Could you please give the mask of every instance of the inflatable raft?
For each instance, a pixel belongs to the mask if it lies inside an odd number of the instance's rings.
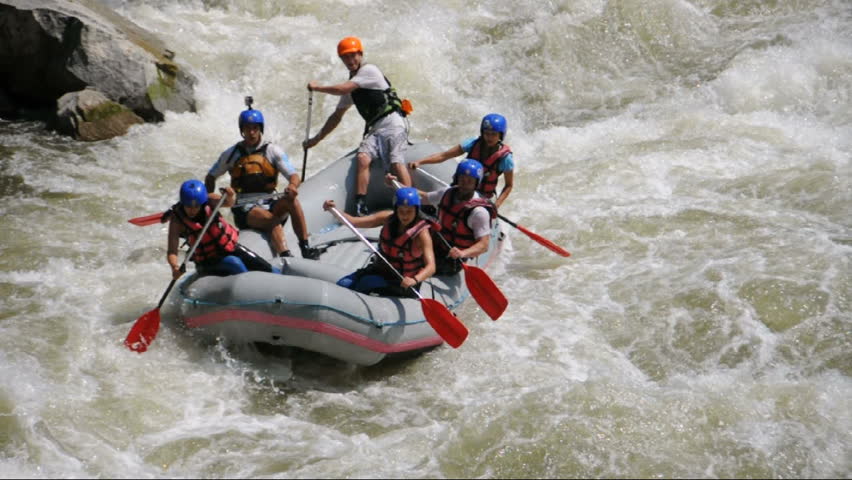
[[[249,272],[222,277],[190,275],[176,288],[169,317],[196,335],[233,343],[259,343],[300,348],[359,365],[373,365],[390,355],[426,350],[442,344],[443,340],[425,318],[421,300],[414,298],[388,297],[363,294],[337,285],[339,279],[367,264],[373,252],[361,239],[321,206],[329,198],[348,212],[354,211],[353,191],[355,184],[356,162],[354,150],[305,181],[298,191],[310,233],[310,245],[325,250],[317,261],[300,258],[274,259],[266,237],[255,230],[241,230],[239,241],[280,268],[283,273]],[[458,309],[470,296],[463,271],[456,275],[434,276],[423,284],[420,291],[423,298],[438,301],[450,311]],[[373,162],[367,202],[372,211],[391,207],[393,189],[385,185],[381,162]],[[455,170],[455,161],[425,166],[431,175],[413,175],[414,186],[425,191],[436,190],[444,186],[437,179],[449,182]],[[467,264],[484,269],[495,260],[502,247],[504,239],[500,223],[496,221],[492,229],[489,251]],[[432,144],[422,143],[409,146],[405,161],[413,161],[442,149]],[[289,224],[285,228],[287,242],[294,254],[298,254],[297,241]],[[375,247],[380,228],[359,230]]]

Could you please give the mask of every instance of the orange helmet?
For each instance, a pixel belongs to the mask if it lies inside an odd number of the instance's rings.
[[[352,36],[343,39],[338,43],[337,50],[339,56],[350,53],[359,52],[363,53],[363,48],[360,39],[356,37]]]

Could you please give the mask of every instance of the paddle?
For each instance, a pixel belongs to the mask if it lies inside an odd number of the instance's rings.
[[[156,308],[146,313],[139,317],[131,329],[126,338],[124,343],[130,350],[142,353],[146,351],[148,347],[154,339],[159,329],[160,323],[160,309],[172,288],[175,285],[177,278],[173,278],[160,299]],[[185,266],[188,260],[191,258],[199,244],[201,239],[206,232],[227,197],[223,193],[222,197],[213,210],[195,242],[185,257],[183,262],[180,266],[180,271],[185,271]]]
[[[516,228],[541,245],[558,254],[564,257],[569,257],[570,253],[557,245],[551,241],[546,239],[522,226],[517,224],[498,213],[497,217],[506,222],[510,225]],[[419,167],[416,171],[421,172],[435,180],[447,186],[447,183]]]
[[[151,225],[157,223],[161,223],[163,215],[167,212],[160,212],[145,216],[133,218],[127,221],[138,226],[146,226]]]
[[[457,318],[440,302],[422,297],[418,291],[412,287],[412,290],[420,300],[423,313],[427,321],[443,340],[454,348],[458,348],[465,340],[469,333],[467,327]],[[401,279],[405,279],[372,244],[334,207],[328,210],[345,225],[364,243]]]
[[[306,130],[305,139],[305,143],[309,139],[310,131],[311,117],[313,90],[309,90],[308,110]],[[305,178],[307,155],[308,157],[308,148],[303,145],[303,166],[302,170],[301,181],[304,182]]]
[[[569,257],[571,254],[567,251],[553,243],[552,241],[548,240],[518,224],[510,220],[498,213],[497,217],[506,222],[510,225],[518,229],[537,242],[552,251],[564,257]]]
[[[141,227],[164,222],[163,216],[168,212],[160,212],[152,214],[146,216],[136,217],[128,220],[128,222]],[[279,198],[286,195],[285,191],[269,194],[259,196],[254,196],[237,201],[234,206],[244,205],[244,204],[257,202],[261,200]]]
[[[492,320],[496,321],[506,309],[508,305],[508,301],[502,292],[485,271],[478,267],[471,265],[467,265],[462,259],[458,259],[465,272],[465,283],[474,299]],[[439,232],[436,236],[442,240],[448,250],[453,247]],[[398,189],[403,186],[397,181],[393,180],[394,186]],[[434,221],[435,219],[424,214]]]

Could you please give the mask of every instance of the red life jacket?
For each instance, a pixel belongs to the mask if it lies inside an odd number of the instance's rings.
[[[233,252],[237,244],[239,235],[238,230],[225,221],[217,211],[216,217],[211,223],[201,240],[193,255],[191,260],[197,263],[224,258],[228,253]],[[203,214],[200,222],[189,218],[186,214],[181,204],[177,203],[172,207],[172,211],[186,228],[185,236],[191,245],[195,243],[196,239],[212,210],[207,202],[203,207]]]
[[[414,239],[424,229],[430,226],[429,222],[422,219],[416,222],[401,235],[393,238],[395,227],[400,222],[394,213],[383,227],[380,234],[379,247],[380,252],[399,273],[406,277],[413,277],[426,265],[422,250]]]
[[[463,202],[453,203],[455,195],[458,190],[458,187],[450,187],[444,194],[438,205],[438,218],[441,229],[438,235],[442,235],[450,245],[461,249],[467,248],[476,243],[476,239],[471,228],[467,224],[467,219],[475,207],[483,207],[488,210],[491,220],[495,220],[497,212],[492,203],[481,197],[476,197]],[[441,251],[449,251],[444,242],[439,242]]]
[[[504,173],[497,168],[501,159],[511,152],[511,148],[501,142],[498,146],[498,150],[486,159],[481,158],[481,149],[482,139],[480,138],[475,141],[473,146],[467,157],[480,161],[483,166],[483,177],[477,189],[482,195],[489,199],[495,194],[499,175]]]

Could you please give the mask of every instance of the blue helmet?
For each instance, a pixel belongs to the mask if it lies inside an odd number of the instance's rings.
[[[187,207],[199,207],[206,203],[208,199],[208,195],[205,186],[201,181],[194,179],[185,181],[181,186],[180,191],[180,203]]]
[[[477,160],[469,158],[461,162],[460,162],[453,177],[453,184],[457,184],[459,175],[467,175],[473,177],[477,180],[477,186],[483,177],[483,165]]]
[[[264,118],[262,114],[259,110],[252,109],[248,109],[241,112],[239,118],[238,124],[241,131],[245,125],[250,124],[257,124],[260,126],[260,130],[263,134],[264,128]]]
[[[504,138],[507,131],[507,120],[501,115],[494,112],[483,117],[481,122],[480,133],[484,132],[486,130],[490,130],[499,133],[501,140]]]
[[[394,207],[401,206],[412,206],[419,207],[421,203],[417,189],[410,187],[405,187],[397,190],[395,196],[393,204]]]

